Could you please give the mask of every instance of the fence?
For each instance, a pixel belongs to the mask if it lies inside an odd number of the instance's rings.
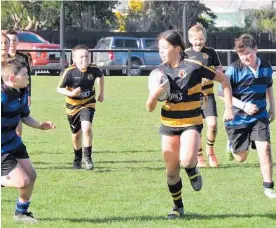
[[[128,54],[128,63],[127,65],[123,65],[117,66],[119,68],[117,69],[126,70],[128,76],[132,75],[130,73],[131,69],[137,69],[137,66],[133,67],[131,65],[131,52],[158,52],[158,50],[148,49],[136,50],[138,49],[89,49],[90,54],[89,59],[91,63],[93,61],[93,57],[92,53],[95,52],[127,52]],[[66,58],[69,64],[73,63],[72,62],[71,53],[72,49],[63,49],[65,50],[57,49],[35,49],[36,52],[59,52],[63,54],[61,56],[66,55]],[[227,59],[227,64],[223,65],[224,69],[231,64],[234,60],[232,54],[236,54],[234,50],[227,49],[217,49],[215,50],[219,53],[226,53]],[[260,49],[259,48],[258,53],[275,53],[275,57],[276,55],[276,49]],[[148,69],[146,70],[151,70],[155,68],[157,66],[155,65],[142,65],[138,66],[143,70]],[[115,66],[99,66],[100,68],[104,70],[108,70],[114,67]],[[63,70],[64,68],[64,63],[61,58],[60,64],[58,70]],[[34,71],[39,71],[39,66],[32,67]],[[52,69],[51,66],[47,67],[43,66],[43,69]],[[24,52],[34,52],[33,48],[32,50],[24,50]],[[272,70],[276,71],[276,65],[271,67],[274,69]]]

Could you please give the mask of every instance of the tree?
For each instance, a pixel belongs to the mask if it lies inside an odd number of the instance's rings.
[[[25,30],[34,30],[51,28],[57,19],[59,14],[59,2],[49,1],[37,1],[33,2],[25,1],[3,1],[1,5],[2,16],[1,17],[1,24],[2,28],[8,29]]]
[[[212,27],[214,23],[214,19],[216,18],[215,14],[208,8],[203,4],[196,1],[192,1],[187,2],[178,0],[179,1],[143,1],[143,8],[140,12],[140,7],[136,8],[139,10],[134,10],[130,7],[128,15],[126,19],[126,26],[129,30],[127,31],[155,31],[159,32],[171,28],[181,30],[183,26],[183,10],[185,3],[188,8],[188,22],[189,26],[196,23],[196,22],[200,22],[205,28]],[[130,23],[133,26],[129,26]]]
[[[251,31],[256,32],[267,32],[272,34],[272,37],[275,42],[276,42],[276,11],[275,9],[267,8],[263,8],[265,9],[257,10],[250,10],[246,15],[245,20],[246,28],[249,28]]]
[[[116,17],[113,12],[113,11],[119,3],[116,1],[66,1],[65,6],[66,30],[81,30],[85,31],[92,30],[107,30],[112,29],[116,27]]]

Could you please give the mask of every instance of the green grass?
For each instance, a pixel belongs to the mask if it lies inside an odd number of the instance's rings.
[[[15,204],[18,193],[16,189],[2,188],[2,227],[6,228],[19,227],[43,227],[47,228],[76,227],[128,227],[150,228],[181,227],[251,227],[276,227],[276,201],[270,200],[265,197],[262,190],[262,183],[256,151],[251,151],[247,161],[242,164],[228,161],[225,151],[226,134],[222,124],[223,103],[217,98],[219,113],[219,132],[215,146],[220,162],[220,168],[216,169],[211,168],[201,169],[204,182],[204,186],[201,192],[194,192],[191,187],[184,171],[181,171],[183,182],[183,196],[185,203],[185,218],[177,221],[167,221],[166,216],[172,206],[171,198],[166,185],[164,164],[160,148],[160,137],[158,133],[159,123],[159,109],[149,114],[145,109],[145,102],[147,98],[147,77],[106,77],[106,94],[104,103],[98,103],[93,125],[94,133],[94,157],[96,164],[95,170],[91,171],[81,170],[77,171],[71,170],[73,155],[70,131],[65,114],[65,106],[64,97],[56,93],[56,87],[59,77],[33,77],[32,116],[40,120],[53,120],[57,126],[56,130],[44,132],[30,128],[24,127],[23,138],[38,174],[30,209],[41,222],[34,225],[17,225],[12,220]],[[275,159],[276,143],[276,122],[271,125],[272,146]]]

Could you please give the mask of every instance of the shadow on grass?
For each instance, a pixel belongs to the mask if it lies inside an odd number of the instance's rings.
[[[165,221],[168,219],[164,216],[131,216],[129,217],[115,217],[92,219],[94,218],[41,218],[38,220],[43,221],[68,221],[74,223],[105,223],[116,222],[133,221],[131,220],[138,221],[154,221],[161,220]],[[276,218],[275,214],[217,214],[213,215],[191,214],[185,214],[185,215],[182,220],[207,220],[218,219],[239,218],[267,218],[271,219],[276,220]]]

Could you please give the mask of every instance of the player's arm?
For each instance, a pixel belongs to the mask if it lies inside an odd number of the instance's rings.
[[[57,92],[63,95],[70,97],[75,97],[79,95],[81,91],[80,87],[76,88],[71,91],[67,89],[67,87],[70,83],[70,71],[67,69],[66,68],[63,74],[60,82],[57,88]]]
[[[233,106],[242,110],[249,115],[253,115],[254,114],[259,110],[257,106],[254,104],[246,102],[244,102],[233,96],[232,97],[232,102]],[[227,79],[228,77],[230,82],[232,85],[232,78],[234,77],[235,71],[234,67],[230,66],[227,70],[226,73]],[[224,92],[220,86],[218,93],[218,96],[224,101],[225,101]]]
[[[29,115],[26,117],[21,118],[22,122],[28,126],[30,126],[30,127],[42,130],[47,130],[56,128],[54,123],[50,121],[44,121],[40,122],[36,120],[32,117]]]
[[[169,81],[167,81],[163,82],[163,83],[156,87],[152,88],[149,85],[150,93],[146,102],[146,107],[147,111],[151,112],[154,111],[157,105],[158,99],[159,96],[170,86]],[[155,76],[151,74],[163,74],[159,71],[152,71],[150,76]],[[160,75],[156,75],[156,77],[160,77]]]
[[[212,51],[212,57],[213,55],[212,60],[212,64],[215,68],[217,70],[221,72],[223,72],[223,66],[221,64],[218,53],[213,49],[211,49]]]
[[[270,74],[268,83],[266,91],[266,97],[269,104],[269,111],[268,109],[269,117],[269,121],[272,122],[275,120],[275,115],[276,117],[275,111],[276,113],[275,106],[275,102],[273,90],[272,84],[273,86],[272,72],[272,68],[270,68],[270,70],[271,74]]]
[[[102,71],[101,72],[101,76],[99,77],[97,77],[97,82],[99,89],[98,101],[103,102],[104,100],[104,75]]]

